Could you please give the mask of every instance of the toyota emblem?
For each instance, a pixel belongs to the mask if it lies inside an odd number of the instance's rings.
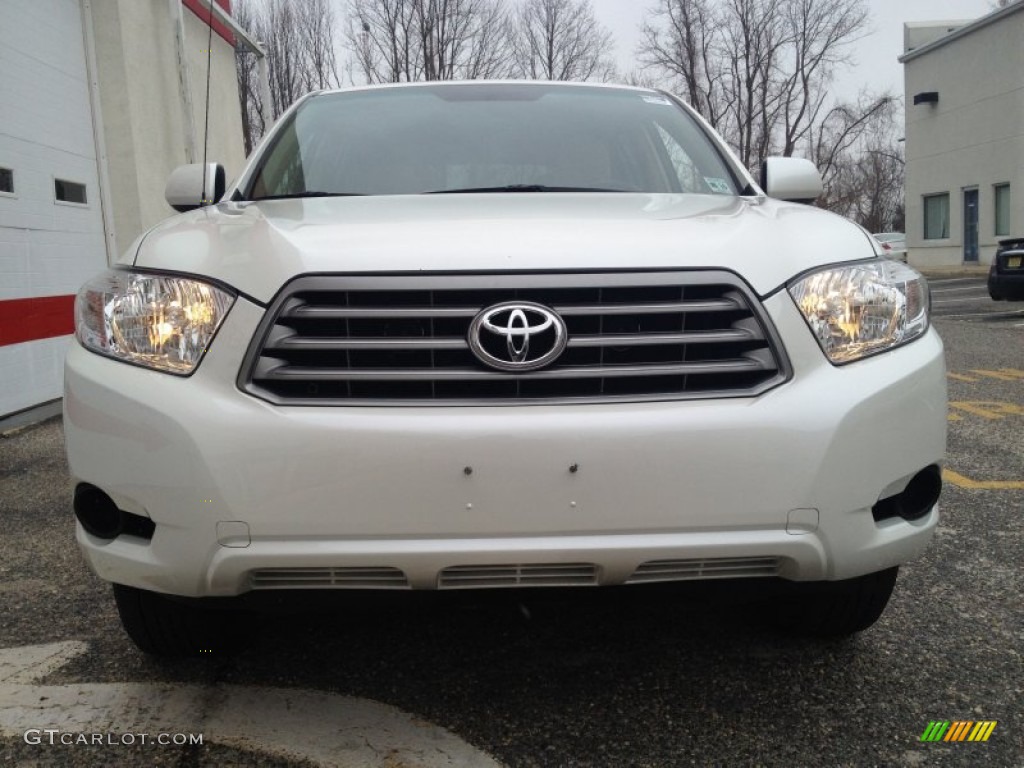
[[[541,305],[525,302],[509,302],[489,307],[476,316],[470,325],[468,339],[471,350],[480,361],[495,369],[511,372],[520,372],[537,370],[551,363],[560,356],[566,346],[568,338],[565,323],[555,312]]]

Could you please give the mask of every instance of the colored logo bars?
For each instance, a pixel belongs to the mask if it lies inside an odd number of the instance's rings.
[[[926,742],[936,742],[940,741],[953,742],[971,741],[976,742],[987,741],[997,725],[997,721],[931,721],[921,736],[919,741]]]

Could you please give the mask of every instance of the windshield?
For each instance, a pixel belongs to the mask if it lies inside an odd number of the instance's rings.
[[[260,160],[249,189],[249,199],[329,195],[396,195],[467,192],[539,192],[590,191],[737,195],[737,182],[720,154],[698,124],[668,97],[649,91],[546,84],[465,84],[418,86],[322,94],[310,98],[293,113]]]

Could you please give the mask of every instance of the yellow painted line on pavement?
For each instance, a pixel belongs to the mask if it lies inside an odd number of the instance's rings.
[[[969,374],[953,372],[947,372],[947,377],[951,379],[968,383],[978,383],[981,377],[1003,381],[1015,382],[1024,381],[1024,371],[1012,368],[1002,368],[993,370],[981,369],[974,369],[970,370]]]
[[[997,401],[950,401],[949,407],[958,411],[962,411],[989,420],[1000,420],[1008,416],[1024,416],[1024,407],[1017,404]]]
[[[985,377],[992,378],[1002,381],[1017,381],[1024,380],[1024,371],[1010,368],[1004,368],[995,370],[972,369],[971,373]]]
[[[943,478],[946,482],[963,489],[972,490],[1024,490],[1024,481],[979,481],[967,477],[947,468],[943,470]]]

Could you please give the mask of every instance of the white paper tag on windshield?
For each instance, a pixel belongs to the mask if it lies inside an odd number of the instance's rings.
[[[668,98],[658,95],[643,95],[642,98],[645,102],[652,104],[665,105],[670,105],[673,103]]]
[[[711,191],[717,194],[732,194],[731,188],[728,182],[724,179],[711,177],[704,177],[704,179]]]

